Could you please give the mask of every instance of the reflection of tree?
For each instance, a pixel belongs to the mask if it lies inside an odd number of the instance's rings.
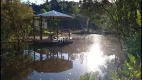
[[[69,56],[71,60],[74,60],[79,59],[81,64],[83,63],[84,57],[85,56],[84,53],[70,53]]]
[[[80,62],[82,65],[84,58],[84,54],[80,54]]]
[[[70,58],[71,60],[75,60],[77,56],[75,55],[77,54],[74,53],[70,54]]]
[[[9,51],[6,52],[6,51],[2,53],[3,55],[1,58],[2,62],[1,60],[1,70],[2,68],[1,73],[1,79],[4,80],[21,80],[26,77],[27,77],[28,74],[32,72],[32,70],[29,66],[32,62],[33,59],[32,58],[29,54],[23,54],[23,50],[19,50],[21,51],[11,51],[7,52]]]

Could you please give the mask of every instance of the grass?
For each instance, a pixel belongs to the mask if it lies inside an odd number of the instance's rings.
[[[102,32],[98,30],[94,31],[95,30],[88,30],[90,31],[84,30],[86,31],[80,30],[75,30],[71,32],[74,34],[102,34]]]

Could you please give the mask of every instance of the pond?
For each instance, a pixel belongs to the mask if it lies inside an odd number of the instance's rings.
[[[96,72],[99,77],[104,77],[106,73],[109,74],[108,71],[112,70],[112,69],[116,68],[117,61],[119,58],[119,62],[123,61],[124,57],[123,51],[121,49],[118,39],[112,36],[108,36],[95,34],[81,35],[76,35],[72,34],[73,43],[63,46],[47,46],[46,44],[42,45],[35,45],[31,47],[24,50],[24,54],[22,55],[29,55],[23,57],[19,56],[15,58],[16,57],[12,57],[13,54],[9,54],[10,57],[8,59],[3,59],[4,62],[1,64],[6,65],[7,63],[7,67],[3,66],[1,73],[2,73],[2,79],[7,80],[11,80],[9,79],[4,77],[14,77],[14,80],[20,80],[18,79],[27,80],[79,80],[80,76],[86,73],[87,72]],[[16,65],[14,66],[9,66],[11,65]],[[105,69],[107,69],[106,72],[105,71],[104,73]],[[103,78],[98,79],[103,80]],[[13,64],[12,62],[13,59]]]

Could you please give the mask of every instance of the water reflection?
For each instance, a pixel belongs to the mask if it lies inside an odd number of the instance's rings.
[[[115,63],[115,57],[118,56],[122,57],[123,56],[117,40],[115,38],[102,36],[103,35],[81,35],[83,36],[79,36],[78,39],[72,39],[74,40],[73,44],[70,44],[66,46],[59,46],[61,47],[53,46],[42,45],[38,46],[34,46],[30,49],[25,49],[24,52],[25,53],[24,55],[21,49],[21,52],[20,52],[15,51],[18,53],[11,52],[7,53],[8,51],[5,52],[3,57],[2,68],[3,68],[2,73],[3,78],[1,79],[7,80],[12,79],[16,80],[16,78],[15,76],[20,76],[20,78],[17,78],[17,80],[23,80],[21,79],[28,80],[26,79],[33,80],[41,80],[39,79],[46,80],[51,80],[49,79],[56,80],[79,80],[80,75],[84,74],[86,72],[97,72],[96,75],[103,76],[106,74],[106,71],[110,71],[114,67],[110,68],[111,67],[108,68],[108,61],[111,62]],[[104,68],[110,69],[108,70],[105,70]],[[103,70],[101,67],[103,65]],[[75,35],[72,37],[76,37]],[[20,55],[16,55],[19,54],[20,53]]]
[[[39,50],[37,54],[36,52],[37,57],[36,55],[36,61],[35,59],[33,67],[36,71],[40,72],[49,73],[55,73],[60,72],[73,68],[73,62],[69,59],[69,55],[68,54],[58,53],[60,52],[54,53],[50,52],[48,53],[42,52],[40,49],[40,52]],[[40,57],[39,60],[37,58]]]
[[[96,74],[103,76],[104,76],[104,74],[101,69],[101,66],[104,66],[104,68],[107,68],[107,61],[111,61],[111,60],[115,59],[115,55],[107,55],[103,47],[106,45],[102,44],[104,40],[103,37],[104,36],[96,35],[92,35],[90,36],[86,36],[88,37],[87,40],[78,40],[74,42],[74,43],[67,46],[57,47],[51,48],[47,47],[40,49],[41,51],[38,51],[37,51],[39,56],[42,56],[40,55],[41,53],[43,57],[44,55],[44,60],[40,59],[40,60],[36,62],[35,66],[35,70],[40,73],[40,72],[49,73],[54,73],[62,72],[66,73],[66,70],[73,72],[75,70],[79,70],[77,71],[82,73],[80,75],[86,72],[99,72]],[[91,37],[90,40],[89,39],[88,41],[89,37]],[[43,51],[42,53],[42,49]],[[53,74],[55,75],[57,74]]]
[[[15,50],[16,47],[12,47],[13,45],[14,44],[9,44],[9,46],[11,46],[8,51],[7,48],[2,48],[2,52],[1,63],[1,79],[4,80],[21,80],[23,79],[29,75],[30,75],[33,70],[30,68],[30,64],[31,65],[33,60],[31,56],[28,54],[24,54],[22,49],[20,47],[19,50]],[[20,45],[23,46],[25,45]]]
[[[92,38],[96,38],[94,40],[94,43],[89,50],[87,54],[87,62],[88,70],[91,71],[95,72],[95,71],[99,70],[100,66],[104,65],[105,66],[106,65],[107,59],[114,59],[115,57],[115,55],[108,56],[104,55],[102,48],[101,50],[102,45],[101,47],[101,42],[102,38],[101,40],[102,37],[100,36],[96,36]]]
[[[72,61],[65,60],[61,59],[48,59],[50,60],[42,61],[36,61],[34,65],[34,69],[38,72],[49,73],[53,73],[62,72],[67,70],[73,68],[73,66]]]
[[[89,69],[89,71],[93,71],[101,65],[103,65],[105,63],[105,59],[102,51],[101,51],[99,43],[94,44],[91,48],[90,51],[87,55],[87,65]]]

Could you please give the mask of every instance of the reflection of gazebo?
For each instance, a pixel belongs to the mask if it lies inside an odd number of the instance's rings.
[[[38,59],[35,60],[34,58],[34,63],[33,67],[36,71],[41,72],[45,72],[49,73],[56,72],[61,72],[72,68],[73,66],[73,62],[69,59],[69,55],[67,54],[68,57],[63,56],[63,53],[60,53],[56,52],[58,53],[54,52],[56,53],[52,52],[48,53],[49,52],[37,50],[36,52],[38,53],[35,53],[39,55],[35,55],[34,53],[34,57]]]
[[[73,65],[72,61],[63,59],[47,59],[49,60],[37,61],[35,62],[34,69],[39,72],[45,72],[49,73],[60,72],[70,69],[74,66]]]
[[[35,21],[36,17],[40,19],[37,20],[39,20],[40,32],[40,40],[42,40],[42,34],[43,36],[42,29],[42,21],[43,17],[45,19],[50,19],[48,20],[55,19],[67,19],[67,20],[74,18],[72,16],[58,12],[54,10],[40,14],[34,16],[33,19],[33,31],[34,41],[35,39],[35,32],[34,19]],[[70,25],[68,28],[69,36],[69,40],[70,38]],[[57,26],[57,41],[58,39],[58,34],[59,34],[58,30],[59,30]],[[51,28],[50,31],[51,33]],[[69,22],[70,21],[68,21],[68,22]],[[50,22],[49,21],[49,23],[50,23]]]

